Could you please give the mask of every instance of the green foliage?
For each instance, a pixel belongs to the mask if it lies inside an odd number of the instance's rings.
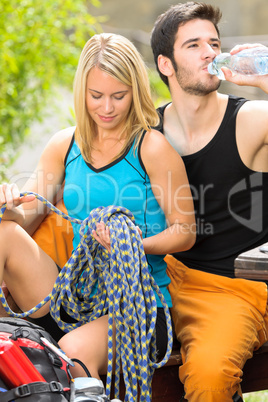
[[[243,396],[245,402],[263,402],[268,400],[268,392],[266,391],[260,391],[258,392],[257,392],[245,394]]]
[[[154,104],[156,108],[166,103],[171,101],[171,98],[170,93],[168,88],[161,79],[157,71],[153,70],[148,70],[148,73],[149,77],[152,96],[154,103]]]
[[[88,5],[96,7],[100,6],[100,2],[96,0],[87,1],[83,0],[43,0],[39,2],[32,0],[0,0],[0,89],[0,180],[4,180],[8,168],[16,156],[16,151],[28,133],[30,124],[35,120],[42,120],[42,115],[45,104],[51,99],[53,84],[66,85],[71,87],[80,52],[89,37],[100,30],[99,24],[100,18],[93,17],[88,11]]]

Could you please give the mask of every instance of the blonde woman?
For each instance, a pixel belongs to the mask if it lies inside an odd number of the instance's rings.
[[[189,249],[195,242],[195,221],[191,194],[183,162],[162,134],[150,128],[158,124],[158,117],[151,99],[147,72],[141,57],[131,42],[120,35],[100,34],[92,37],[86,44],[81,54],[74,82],[74,98],[76,126],[70,127],[55,134],[45,148],[35,172],[22,190],[37,192],[52,202],[64,180],[64,202],[69,214],[80,219],[86,218],[92,209],[101,206],[118,205],[128,208],[134,215],[136,224],[142,232],[143,244],[150,269],[168,304],[171,308],[171,300],[167,287],[169,283],[164,258],[165,254]],[[29,310],[49,294],[58,275],[58,268],[54,261],[39,248],[30,236],[47,214],[46,210],[41,210],[33,196],[20,197],[18,186],[5,184],[0,187],[0,205],[7,203],[4,219],[0,226],[0,280],[4,280],[19,307],[24,311]],[[79,358],[85,363],[94,378],[106,372],[107,364],[108,317],[103,316],[64,335],[49,316],[49,307],[47,304],[32,317],[49,331],[68,355]],[[163,308],[158,300],[157,345],[159,357],[165,353],[167,340]],[[73,224],[74,237],[73,242],[74,249],[79,241],[79,225]],[[107,235],[107,230],[101,223],[94,235],[100,241],[98,235]],[[73,372],[73,376],[84,376],[84,371],[77,366]]]

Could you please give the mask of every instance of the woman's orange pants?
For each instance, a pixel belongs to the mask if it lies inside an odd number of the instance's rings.
[[[268,322],[267,299],[267,287],[265,283],[251,281],[243,279],[233,279],[188,268],[173,257],[169,255],[165,257],[168,265],[167,271],[171,281],[169,288],[173,300],[172,315],[178,340],[181,344],[181,351],[183,363],[179,370],[179,376],[186,393],[185,398],[190,402],[223,402],[232,401],[232,396],[237,392],[241,395],[242,370],[246,360],[252,357],[253,351],[257,349],[267,340]]]

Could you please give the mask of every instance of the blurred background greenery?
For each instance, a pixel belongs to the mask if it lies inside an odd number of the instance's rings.
[[[87,1],[79,0],[74,1],[64,0],[42,0],[42,2],[36,2],[32,0],[0,0],[0,85],[1,89],[0,96],[0,178],[4,180],[8,168],[16,156],[18,147],[26,138],[33,121],[43,119],[45,107],[50,100],[55,86],[66,86],[71,89],[75,69],[81,49],[88,37],[101,29],[100,24],[102,18],[94,17],[88,12],[89,5],[100,8],[100,2],[96,0]]]
[[[71,94],[74,74],[82,47],[91,35],[100,31],[121,33],[132,40],[143,56],[149,69],[152,92],[156,107],[170,99],[168,90],[160,80],[155,70],[149,43],[151,30],[155,19],[173,3],[165,0],[138,0],[134,2],[129,0],[45,0],[38,2],[31,0],[0,0],[0,88],[0,181],[6,180],[9,169],[19,155],[21,144],[26,142],[31,131],[31,141],[35,141],[45,133],[39,128],[34,132],[36,121],[43,123],[47,120],[47,110],[55,104],[54,112],[59,121],[66,103],[57,100],[58,88],[66,90]],[[230,49],[235,43],[256,42],[268,44],[267,26],[268,14],[267,0],[210,0],[212,4],[219,5],[223,12],[221,27],[223,50]],[[231,92],[250,98],[262,98],[266,96],[254,88],[233,88],[227,83],[222,83],[221,92]],[[68,108],[69,119],[65,120],[65,124],[74,124],[72,105],[70,102]],[[54,125],[46,128],[51,134],[55,132]]]
[[[0,181],[7,180],[8,173],[23,149],[22,163],[25,167],[30,160],[34,164],[38,154],[33,148],[28,154],[25,150],[30,150],[30,141],[36,143],[49,136],[62,127],[61,119],[64,115],[64,124],[75,125],[72,107],[72,83],[80,52],[88,38],[96,32],[116,32],[126,36],[133,41],[143,56],[148,66],[155,105],[157,106],[169,100],[169,93],[155,71],[150,45],[150,33],[157,16],[177,1],[157,0],[74,0],[43,0],[39,2],[32,0],[1,0],[0,5],[0,160]],[[224,13],[220,26],[223,51],[227,51],[237,43],[258,42],[268,45],[267,23],[268,19],[268,0],[211,0],[206,2],[219,6]],[[268,99],[266,95],[254,88],[244,87],[235,87],[223,81],[220,91],[226,93],[232,93],[252,99],[261,98]],[[256,402],[268,400],[267,391],[245,395],[245,402]],[[22,170],[19,163],[17,169]]]
[[[266,391],[259,391],[261,392],[250,393],[243,395],[244,399],[244,402],[264,402],[268,401],[268,392]]]

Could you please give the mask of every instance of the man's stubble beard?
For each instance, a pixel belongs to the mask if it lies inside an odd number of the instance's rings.
[[[204,84],[201,82],[197,82],[193,81],[192,76],[193,75],[187,71],[189,70],[183,69],[185,68],[181,66],[178,68],[177,64],[176,66],[176,77],[177,81],[180,86],[187,94],[199,96],[204,96],[209,94],[212,92],[217,91],[220,86],[221,82],[220,80],[214,83],[211,79],[211,84]]]

